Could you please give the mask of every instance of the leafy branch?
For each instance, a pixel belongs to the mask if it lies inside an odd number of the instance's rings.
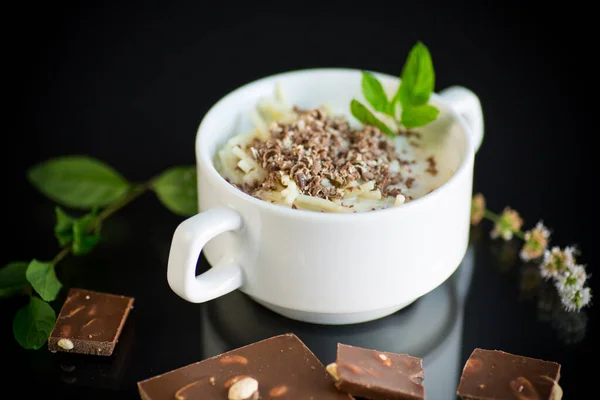
[[[403,126],[408,129],[423,126],[435,120],[439,114],[439,109],[427,103],[435,87],[435,74],[431,57],[428,49],[420,40],[411,50],[405,63],[401,75],[401,81],[397,91],[390,101],[381,83],[374,75],[363,71],[362,78],[362,92],[367,101],[377,113],[397,126]],[[394,130],[372,112],[364,105],[355,99],[353,99],[350,106],[352,115],[362,123],[375,126],[388,135],[395,136]]]
[[[42,193],[60,205],[79,210],[79,216],[73,216],[57,205],[55,209],[56,221],[53,231],[61,249],[52,260],[46,261],[37,260],[12,262],[0,268],[0,298],[24,294],[30,297],[28,304],[17,311],[13,321],[13,335],[21,346],[27,349],[38,349],[45,344],[56,320],[56,313],[49,303],[55,300],[63,287],[56,273],[56,266],[69,255],[80,256],[88,254],[100,242],[102,225],[109,217],[148,191],[155,192],[160,202],[177,215],[190,216],[197,213],[196,170],[194,166],[179,166],[168,169],[156,177],[140,184],[130,183],[112,168],[98,160],[85,156],[66,156],[49,160],[32,167],[27,174],[29,182]]]

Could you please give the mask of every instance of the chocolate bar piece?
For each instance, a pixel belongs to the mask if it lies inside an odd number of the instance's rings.
[[[341,400],[354,398],[336,390],[332,380],[321,363],[299,338],[292,334],[285,334],[257,342],[137,383],[142,400],[185,400],[192,399],[215,400],[298,399]]]
[[[55,325],[48,340],[48,347],[51,352],[58,351],[85,354],[91,354],[108,356],[112,354],[124,324],[130,311],[135,298],[124,296],[72,288],[69,292],[60,312]]]
[[[404,354],[389,353],[341,344],[338,344],[336,362],[327,366],[327,370],[334,378],[338,389],[356,396],[374,400],[402,400],[406,399],[417,400],[425,398],[423,383],[424,373],[421,359]]]
[[[462,399],[476,400],[480,399],[493,400],[507,399],[528,400],[558,400],[562,398],[562,390],[558,384],[560,376],[560,364],[512,354],[497,350],[486,350],[477,348],[472,353],[464,367],[457,391],[457,395]]]

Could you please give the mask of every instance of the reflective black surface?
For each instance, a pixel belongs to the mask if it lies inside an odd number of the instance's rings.
[[[438,90],[458,83],[478,93],[484,109],[486,135],[476,160],[474,189],[485,193],[493,210],[510,205],[521,212],[528,227],[542,218],[553,230],[554,245],[578,244],[590,274],[592,290],[596,289],[596,201],[589,189],[597,180],[592,141],[595,104],[586,97],[597,74],[588,59],[591,37],[583,8],[552,9],[539,5],[495,7],[441,2],[350,5],[256,4],[245,7],[139,2],[120,5],[103,2],[80,7],[50,5],[34,9],[24,8],[8,13],[22,29],[4,34],[9,105],[6,125],[3,163],[4,226],[7,232],[0,265],[10,261],[53,258],[58,249],[52,234],[54,206],[26,183],[24,175],[29,166],[47,158],[67,154],[88,154],[108,162],[132,181],[142,181],[175,164],[194,164],[193,142],[197,124],[211,105],[230,90],[260,77],[287,70],[321,66],[357,67],[397,74],[411,45],[420,38],[431,48],[436,68]],[[598,336],[596,305],[578,314],[562,312],[552,288],[540,280],[534,265],[525,265],[518,260],[519,242],[503,243],[489,240],[489,225],[472,230],[470,250],[456,273],[448,281],[407,308],[387,318],[361,325],[326,327],[290,321],[258,306],[238,291],[203,305],[188,304],[171,292],[166,281],[166,264],[172,231],[182,219],[166,211],[150,193],[145,195],[105,223],[103,243],[87,257],[69,258],[59,265],[59,275],[64,284],[134,296],[137,300],[113,357],[105,358],[22,350],[12,338],[12,316],[26,298],[0,299],[0,359],[7,370],[0,375],[1,388],[19,388],[19,398],[34,398],[34,394],[82,399],[138,399],[135,382],[284,331],[297,333],[324,363],[332,361],[337,341],[423,357],[428,399],[452,399],[462,366],[475,347],[492,348],[560,362],[565,399],[578,398],[593,384],[593,345]],[[53,306],[60,309],[63,296]]]

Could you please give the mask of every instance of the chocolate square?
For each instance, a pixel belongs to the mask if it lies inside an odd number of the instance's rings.
[[[456,394],[462,399],[471,399],[476,400],[480,399],[493,400],[507,399],[558,400],[562,398],[562,391],[558,383],[560,376],[560,364],[533,358],[516,355],[497,350],[486,350],[477,348],[472,353],[464,367]]]
[[[124,296],[73,288],[69,292],[60,312],[55,325],[48,340],[48,349],[53,352],[57,351],[108,356],[112,354],[124,324],[132,307],[134,298]]]
[[[251,391],[247,396],[231,396],[242,399],[305,399],[332,400],[353,399],[353,397],[338,391],[321,363],[299,338],[292,334],[285,334],[257,342],[137,383],[142,400],[190,400],[194,399],[211,400],[227,400],[234,385],[244,380]]]
[[[405,354],[399,354],[367,349],[343,344],[338,344],[336,363],[328,365],[327,369],[336,381],[336,385],[339,390],[358,396],[374,400],[421,400],[425,398],[424,388],[422,384],[424,377],[421,359]]]

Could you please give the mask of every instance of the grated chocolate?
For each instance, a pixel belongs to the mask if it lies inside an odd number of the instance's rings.
[[[400,172],[390,172],[390,164],[395,161],[400,165],[414,164],[415,160],[407,160],[400,157],[392,140],[374,126],[366,125],[360,129],[352,129],[345,118],[337,116],[329,116],[321,109],[304,110],[294,107],[297,118],[293,123],[273,123],[269,128],[269,141],[254,140],[245,150],[267,171],[267,178],[251,187],[247,185],[240,188],[251,195],[263,190],[274,190],[282,183],[281,178],[287,174],[294,180],[300,193],[329,200],[343,198],[346,185],[358,180],[375,182],[375,188],[379,189],[384,197],[401,195],[401,190],[393,186],[405,180]],[[409,177],[406,181],[412,183]]]

